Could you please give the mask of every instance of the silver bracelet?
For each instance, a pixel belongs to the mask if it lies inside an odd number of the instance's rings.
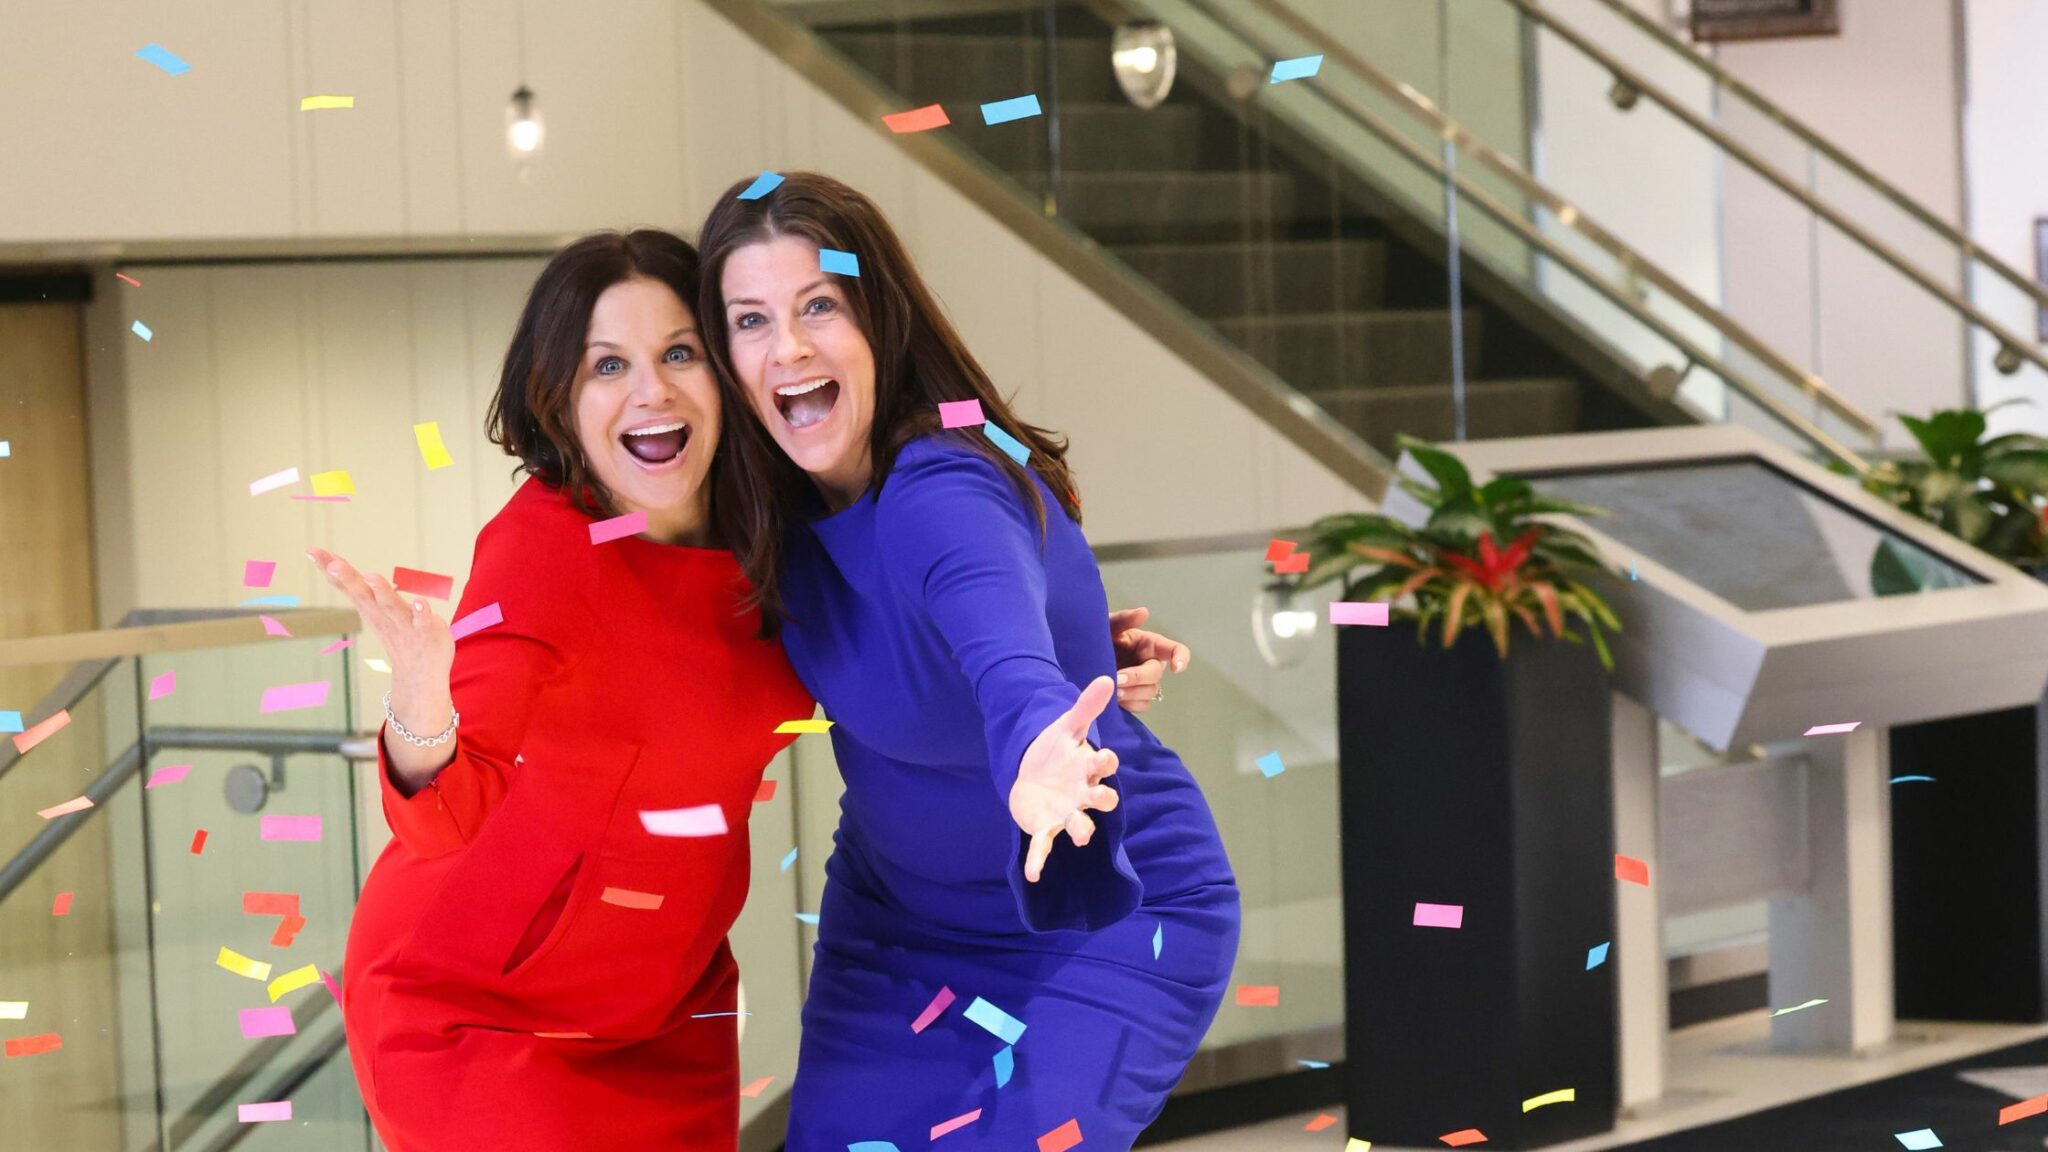
[[[383,698],[384,710],[388,726],[402,739],[408,743],[421,747],[435,747],[446,743],[454,737],[459,721],[459,712],[451,708],[451,718],[445,730],[433,738],[423,738],[413,733],[396,717],[391,705],[390,692],[386,691]]]

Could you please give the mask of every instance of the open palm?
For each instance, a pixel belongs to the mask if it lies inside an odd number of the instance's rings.
[[[1118,804],[1118,793],[1102,781],[1117,771],[1117,757],[1112,750],[1094,748],[1086,742],[1089,728],[1115,695],[1115,683],[1106,675],[1091,682],[1072,706],[1036,737],[1026,750],[1009,798],[1010,812],[1018,827],[1031,837],[1025,865],[1026,881],[1037,883],[1058,834],[1064,830],[1077,845],[1086,845],[1094,833],[1094,823],[1086,811],[1112,812]]]

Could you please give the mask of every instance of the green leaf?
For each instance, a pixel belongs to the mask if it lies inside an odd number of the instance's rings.
[[[1461,461],[1449,453],[1433,447],[1424,441],[1405,436],[1400,439],[1400,447],[1413,457],[1436,482],[1446,501],[1466,496],[1472,491],[1470,474]]]
[[[1923,585],[1924,571],[1919,570],[1919,565],[1898,549],[1890,539],[1884,539],[1872,555],[1870,575],[1873,593],[1880,597],[1918,593]]]
[[[1950,499],[1945,508],[1947,525],[1952,533],[1973,544],[1978,542],[1989,532],[1996,515],[1977,492],[1957,492]]]
[[[1982,473],[1999,486],[2031,495],[2048,494],[2048,450],[2010,450],[1986,462]]]
[[[1479,490],[1479,501],[1490,509],[1497,511],[1516,506],[1534,497],[1533,490],[1526,480],[1512,476],[1498,476]]]

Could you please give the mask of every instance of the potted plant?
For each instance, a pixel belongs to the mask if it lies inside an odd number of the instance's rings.
[[[1477,487],[1456,457],[1406,437],[1400,444],[1434,483],[1401,477],[1399,484],[1429,511],[1419,527],[1380,515],[1332,515],[1313,526],[1303,587],[1343,580],[1346,598],[1379,600],[1416,628],[1338,628],[1339,750],[1346,938],[1347,1102],[1353,1135],[1398,1146],[1435,1146],[1444,1135],[1477,1127],[1496,1148],[1532,1148],[1611,1129],[1617,1097],[1613,967],[1586,965],[1589,950],[1613,939],[1614,872],[1607,633],[1619,625],[1594,583],[1604,571],[1589,538],[1544,516],[1598,514],[1542,495],[1521,479],[1501,478]],[[1575,1103],[1523,1112],[1520,1102],[1563,1086],[1575,1088]],[[1418,905],[1458,906],[1459,928],[1437,928],[1452,913],[1418,913]]]

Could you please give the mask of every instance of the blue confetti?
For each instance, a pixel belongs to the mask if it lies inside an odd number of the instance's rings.
[[[795,914],[796,919],[804,923],[815,926],[819,924],[821,918],[816,914],[802,913],[800,912]]]
[[[146,62],[156,66],[169,75],[176,76],[190,70],[190,65],[175,54],[155,43],[151,43],[136,51],[135,55]]]
[[[819,263],[821,271],[826,273],[856,277],[860,275],[858,258],[854,253],[828,248],[821,248],[819,252]]]
[[[1152,941],[1153,956],[1155,960],[1160,958],[1163,948],[1163,923],[1155,928],[1155,932]]]
[[[11,454],[11,446],[10,441],[4,440],[0,440],[0,458],[8,458]]]
[[[1942,1142],[1932,1129],[1925,1128],[1918,1130],[1895,1134],[1895,1137],[1903,1147],[1909,1150],[1916,1150],[1934,1149],[1944,1147]]]
[[[1024,1024],[984,999],[978,996],[964,1013],[967,1018],[1004,1041],[1008,1045],[1016,1044],[1027,1028]]]
[[[885,1141],[863,1141],[848,1145],[848,1152],[900,1152],[897,1146],[891,1142]]]
[[[1011,99],[981,104],[981,111],[986,125],[994,125],[1038,116],[1043,113],[1035,93]]]
[[[1637,567],[1636,562],[1632,561],[1630,573],[1630,579],[1635,582],[1638,578]]]
[[[697,1019],[724,1017],[750,1017],[754,1014],[750,1012],[720,1012],[716,1013],[695,1014],[690,1018]]]
[[[1598,967],[1606,962],[1612,942],[1602,942],[1588,950],[1585,968],[1589,971]]]
[[[761,198],[783,183],[784,179],[780,174],[773,172],[763,172],[737,197],[742,200],[753,200]]]
[[[1890,784],[1896,784],[1904,782],[1935,782],[1935,777],[1924,775],[1905,775],[1890,779]]]
[[[1005,1087],[1012,1077],[1015,1064],[1013,1047],[1005,1047],[996,1054],[993,1061],[996,1079],[996,1086],[1000,1088]]]
[[[1254,761],[1265,777],[1269,779],[1284,773],[1286,769],[1281,757],[1277,752],[1271,752]]]
[[[793,848],[780,860],[780,870],[785,873],[788,872],[798,856],[798,848]]]
[[[140,320],[136,320],[130,330],[146,342],[153,340],[153,331]]]
[[[22,717],[20,711],[0,710],[0,732],[11,733],[24,732]]]
[[[1305,1067],[1313,1069],[1328,1069],[1331,1065],[1326,1062],[1303,1059],[1297,1062]]]
[[[1028,466],[1030,449],[993,423],[983,423],[984,436],[997,446],[1021,466]]]
[[[280,607],[295,608],[299,606],[300,601],[298,595],[272,595],[246,600],[240,603],[239,607]]]
[[[1274,62],[1268,84],[1276,84],[1286,81],[1309,78],[1318,75],[1324,56],[1319,54]]]

